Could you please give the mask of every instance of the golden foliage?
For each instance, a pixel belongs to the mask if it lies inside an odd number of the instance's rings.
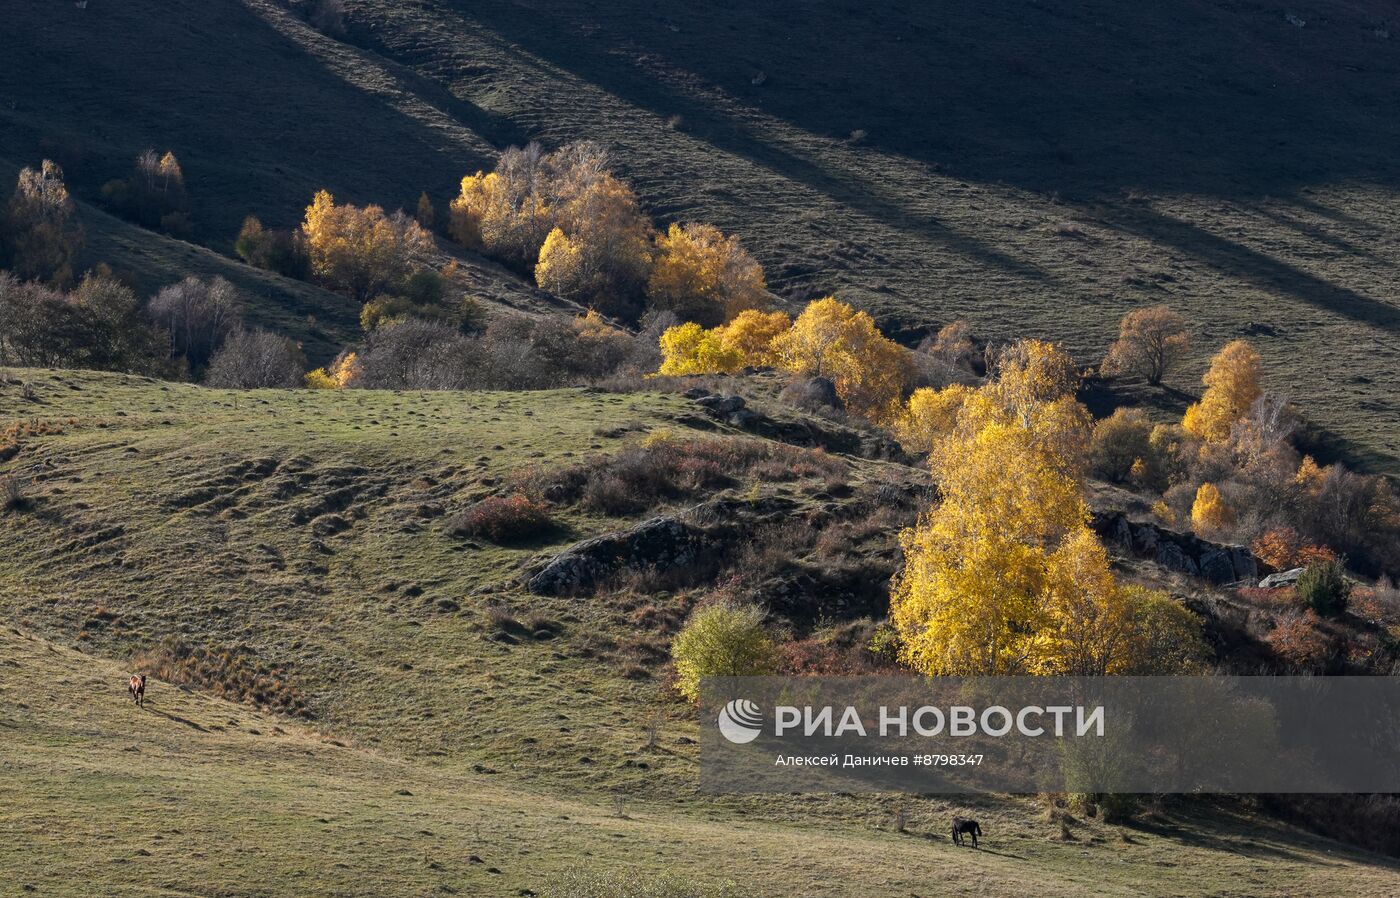
[[[1248,414],[1252,406],[1262,393],[1260,382],[1262,367],[1259,355],[1246,341],[1236,340],[1226,345],[1212,360],[1210,368],[1202,379],[1207,388],[1200,401],[1187,409],[1182,423],[1187,432],[1208,442],[1221,442],[1228,439],[1234,425]]]
[[[912,377],[912,360],[908,351],[882,335],[868,313],[856,310],[831,296],[809,304],[788,330],[773,341],[772,348],[778,366],[796,373],[829,378],[835,385],[838,394],[848,409],[873,417],[880,417],[899,400]]]
[[[1166,305],[1158,305],[1129,312],[1121,320],[1119,338],[1110,346],[1101,366],[1102,373],[1109,375],[1127,374],[1141,376],[1154,386],[1160,384],[1166,373],[1190,350],[1190,337],[1186,319]]]
[[[595,143],[577,142],[545,155],[537,143],[503,152],[493,172],[466,176],[449,208],[449,232],[459,243],[497,258],[521,270],[534,269],[538,285],[554,293],[590,305],[606,305],[608,313],[634,314],[650,265],[650,224],[640,211],[631,189],[609,172],[607,153]]]
[[[658,373],[671,376],[719,373],[732,373],[744,367],[744,358],[738,350],[725,345],[716,329],[705,329],[693,321],[666,329],[660,338],[660,346],[663,356],[663,362]]]
[[[773,365],[776,361],[772,345],[774,340],[792,327],[792,318],[785,312],[764,313],[755,309],[748,309],[741,312],[728,323],[716,329],[724,345],[738,351],[744,360],[744,365]]]
[[[906,563],[892,594],[891,618],[900,638],[900,659],[925,674],[1103,674],[1137,670],[1148,664],[1149,617],[1140,612],[1146,598],[1116,583],[1105,551],[1090,529],[1083,480],[1091,419],[1071,394],[1078,377],[1066,354],[1052,345],[1029,340],[1004,354],[996,380],[977,390],[965,387],[915,391],[895,425],[904,444],[926,450],[943,500],[915,527],[900,534]]]
[[[1198,489],[1192,506],[1191,517],[1193,528],[1202,533],[1217,533],[1233,525],[1235,518],[1234,514],[1216,485],[1205,481]]]
[[[944,389],[920,388],[914,391],[901,411],[890,424],[897,440],[907,452],[932,453],[943,440],[951,436],[964,407],[977,391],[965,385],[953,385]]]
[[[1009,411],[1027,425],[1040,407],[1066,397],[1072,396],[1079,386],[1081,376],[1071,357],[1056,344],[1040,340],[1029,339],[1019,341],[1001,353],[996,363],[996,378],[992,384],[993,396]]]
[[[556,227],[548,234],[540,251],[535,273],[536,282],[541,288],[566,297],[576,283],[582,280],[582,255],[577,245],[560,228]]]
[[[647,287],[648,297],[657,308],[670,310],[684,317],[703,322],[730,320],[744,310],[760,308],[767,304],[767,289],[762,269],[742,247],[735,236],[726,236],[715,227],[705,224],[680,225],[672,224],[666,233],[657,236],[655,261]]]
[[[389,216],[377,204],[362,208],[348,204],[336,205],[331,194],[323,190],[317,192],[311,205],[307,207],[302,229],[313,274],[326,285],[364,301],[396,285],[406,277],[418,261],[432,249],[432,239],[415,221],[400,212]]]

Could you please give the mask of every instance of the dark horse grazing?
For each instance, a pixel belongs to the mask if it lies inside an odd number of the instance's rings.
[[[144,697],[147,675],[133,675],[129,681],[129,692],[134,702],[140,707],[144,707]]]
[[[970,834],[973,848],[977,848],[977,838],[982,834],[979,823],[975,820],[954,817],[952,824],[952,838],[955,845],[964,845],[963,834]]]

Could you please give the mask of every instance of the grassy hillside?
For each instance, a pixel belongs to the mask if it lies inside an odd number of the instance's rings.
[[[701,432],[695,404],[676,394],[212,391],[115,375],[21,370],[0,387],[0,421],[19,425],[17,446],[3,468],[28,478],[22,506],[0,514],[0,763],[7,772],[0,784],[1,865],[25,893],[86,896],[94,869],[106,888],[139,895],[569,894],[565,874],[618,872],[632,882],[665,871],[698,886],[732,879],[748,895],[1374,895],[1400,893],[1396,864],[1275,824],[1233,803],[1166,805],[1132,829],[1075,820],[1068,841],[1033,801],[1002,797],[937,800],[825,796],[710,797],[694,792],[696,721],[662,681],[657,656],[688,600],[685,593],[614,588],[585,599],[528,596],[517,578],[538,556],[674,505],[616,516],[560,504],[554,531],[530,544],[503,546],[451,534],[452,512],[520,478],[618,454],[647,435],[694,436],[766,452],[772,444],[725,428]],[[915,474],[891,463],[798,450],[784,464],[815,473],[756,480],[737,468],[727,494],[818,511]],[[176,669],[187,688],[154,678],[145,712],[127,704],[124,679],[133,667],[164,663],[172,639],[206,649],[198,665]],[[989,832],[986,851],[955,850],[943,834],[949,815],[971,811]],[[900,803],[911,821],[904,835],[890,825]]]
[[[1327,843],[1224,812],[1173,822],[1216,825],[1210,836],[1182,839],[1172,825],[1122,838],[1111,828],[1072,844],[1054,844],[1025,824],[1001,827],[985,851],[956,850],[942,838],[889,832],[854,820],[835,825],[751,819],[721,810],[691,811],[645,803],[617,807],[593,797],[549,795],[505,780],[340,744],[294,723],[153,681],[145,711],[130,706],[123,690],[126,668],[6,628],[0,632],[0,668],[6,670],[0,744],[0,820],[7,834],[0,855],[13,894],[88,897],[97,874],[104,889],[127,895],[383,895],[388,894],[569,895],[565,882],[582,871],[628,881],[663,872],[698,886],[730,881],[737,895],[976,895],[1035,896],[1112,895],[1392,895],[1400,882],[1395,868]]]
[[[678,2],[613,4],[351,0],[345,40],[326,38],[273,1],[91,3],[85,9],[21,5],[0,40],[0,53],[13,62],[0,73],[0,141],[14,160],[55,155],[89,198],[145,145],[174,148],[186,167],[200,239],[225,250],[244,213],[289,225],[314,187],[327,186],[346,199],[408,205],[423,188],[444,202],[461,174],[487,164],[496,147],[535,136],[552,144],[583,136],[605,141],[658,218],[705,219],[739,233],[765,265],[775,289],[792,301],[835,291],[910,334],[964,316],[986,337],[1046,336],[1064,341],[1087,362],[1101,353],[1123,311],[1150,302],[1172,302],[1198,329],[1196,364],[1173,383],[1191,389],[1205,356],[1227,339],[1246,334],[1262,348],[1272,381],[1333,433],[1332,445],[1391,472],[1400,456],[1399,304],[1394,296],[1397,121],[1384,110],[1400,86],[1400,37],[1378,0],[1318,3],[1294,10],[1193,0],[1167,6],[1041,2],[996,11],[981,4],[842,6],[703,8]]]

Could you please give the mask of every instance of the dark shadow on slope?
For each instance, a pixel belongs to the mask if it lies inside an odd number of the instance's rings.
[[[0,112],[0,143],[15,162],[36,161],[54,141],[68,146],[67,175],[81,197],[94,198],[106,179],[126,175],[137,153],[150,146],[173,149],[183,164],[194,206],[196,233],[205,241],[229,245],[244,215],[257,214],[271,225],[291,225],[314,190],[325,186],[349,201],[410,205],[424,188],[437,197],[453,190],[465,167],[486,163],[446,134],[401,112],[384,99],[350,85],[244,3],[183,4],[178,12],[152,0],[119,3],[14,5],[0,34],[0,96],[10,100]],[[490,115],[457,99],[446,113],[468,127],[493,121]],[[398,81],[390,86],[410,94],[415,83]],[[336,52],[364,54],[353,47],[340,47]]]
[[[1230,241],[1189,222],[1140,206],[1119,205],[1101,210],[1101,221],[1123,231],[1175,249],[1211,265],[1227,275],[1240,278],[1277,294],[1395,333],[1400,333],[1400,308],[1333,283],[1264,253]]]
[[[1322,180],[1368,180],[1396,184],[1392,160],[1400,146],[1400,118],[1390,112],[1400,81],[1387,26],[1395,8],[1382,0],[1361,0],[1303,11],[1302,28],[1277,7],[1198,0],[1129,4],[1108,0],[1035,0],[1014,4],[945,0],[937,4],[817,2],[795,6],[775,0],[717,6],[674,0],[554,0],[545,15],[533,4],[448,0],[453,6],[552,63],[663,115],[701,111],[658,107],[640,61],[653,58],[806,131],[839,139],[862,130],[864,143],[936,165],[964,177],[1077,196],[1108,195],[1124,185],[1154,192],[1185,190],[1224,196],[1279,195]]]
[[[477,20],[508,41],[527,49],[531,54],[664,119],[675,114],[684,117],[687,135],[804,185],[835,202],[923,240],[939,244],[982,265],[1037,283],[1051,283],[1052,277],[1038,266],[995,249],[983,242],[954,230],[935,217],[912,213],[898,203],[854,186],[842,174],[830,172],[812,161],[778,147],[753,130],[753,125],[715,111],[700,101],[671,90],[649,74],[629,66],[620,66],[606,48],[582,37],[579,30],[556,24],[551,18],[524,13],[515,9],[474,5],[460,10],[465,21]],[[626,160],[620,161],[626,174]]]

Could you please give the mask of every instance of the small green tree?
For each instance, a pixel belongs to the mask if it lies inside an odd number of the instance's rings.
[[[1339,616],[1348,608],[1351,588],[1344,576],[1344,563],[1339,559],[1325,559],[1310,564],[1296,582],[1296,593],[1301,602],[1320,616]]]
[[[772,673],[776,670],[777,652],[775,644],[766,632],[763,612],[755,607],[715,604],[695,611],[672,645],[672,656],[676,667],[678,691],[692,702],[698,700],[701,678],[715,676],[758,676]]]

